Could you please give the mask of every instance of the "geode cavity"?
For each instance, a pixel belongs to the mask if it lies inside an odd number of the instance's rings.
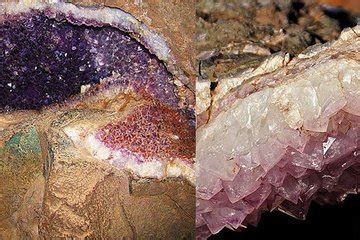
[[[60,4],[58,9],[40,6],[28,12],[12,12],[8,9],[3,12],[0,21],[0,38],[1,42],[0,63],[0,109],[38,109],[52,103],[59,103],[81,92],[81,86],[93,85],[97,84],[103,79],[113,76],[113,82],[125,88],[131,87],[135,92],[140,92],[170,105],[177,105],[177,93],[172,81],[172,76],[161,61],[144,46],[126,32],[122,31],[108,23],[103,23],[90,17],[95,11],[87,9],[89,13],[87,19],[81,16],[75,17],[76,11],[72,9],[72,5]]]

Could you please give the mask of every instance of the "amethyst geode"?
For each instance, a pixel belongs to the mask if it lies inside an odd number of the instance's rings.
[[[360,183],[360,37],[360,27],[347,29],[341,34],[340,39],[335,42],[310,48],[291,61],[285,58],[280,60],[279,69],[273,71],[274,61],[253,71],[249,71],[237,77],[221,80],[212,97],[211,105],[205,101],[201,104],[210,108],[207,121],[201,124],[197,131],[197,234],[200,240],[218,232],[225,227],[232,229],[240,229],[249,224],[256,225],[263,211],[271,211],[277,209],[297,218],[304,219],[311,201],[317,201],[321,203],[332,203],[343,200],[347,194],[359,192]],[[203,100],[206,93],[202,93],[198,98]]]
[[[139,239],[191,239],[194,235],[194,186],[195,130],[192,106],[192,95],[186,87],[187,78],[175,62],[164,36],[160,36],[152,27],[137,20],[135,11],[99,6],[84,7],[57,1],[22,1],[18,3],[0,3],[0,38],[1,42],[0,100],[0,239]],[[155,22],[170,13],[165,12],[155,17],[145,12],[144,16]],[[138,3],[130,3],[126,6],[139,8]],[[165,29],[165,24],[157,26]]]
[[[177,93],[172,80],[172,76],[160,60],[139,42],[127,33],[116,28],[107,23],[102,23],[94,19],[77,18],[74,11],[66,9],[67,5],[61,5],[65,10],[61,12],[48,7],[43,9],[35,9],[28,12],[12,14],[3,14],[0,24],[0,40],[1,44],[0,61],[0,108],[7,109],[38,109],[52,103],[59,103],[81,92],[81,86],[85,86],[98,84],[102,79],[113,76],[111,81],[125,88],[130,87],[136,92],[141,92],[175,107],[177,103]]]

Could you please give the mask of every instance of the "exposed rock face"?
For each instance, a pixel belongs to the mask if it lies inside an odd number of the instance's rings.
[[[67,3],[38,4],[32,3],[12,4],[1,3],[0,20],[1,42],[4,46],[5,54],[2,59],[0,90],[4,98],[0,99],[0,216],[0,239],[40,238],[51,239],[79,238],[98,239],[194,239],[195,206],[194,173],[195,142],[194,101],[190,90],[191,80],[183,73],[187,71],[178,62],[165,38],[130,14],[116,8],[98,7],[80,7]]]
[[[330,14],[331,9],[324,8],[318,4],[316,0],[292,1],[276,0],[272,1],[264,0],[255,1],[251,0],[202,0],[197,2],[196,10],[198,15],[196,42],[198,52],[197,57],[199,64],[199,71],[202,78],[215,82],[221,81],[221,79],[234,76],[250,68],[256,68],[272,53],[283,51],[295,56],[308,47],[317,43],[322,43],[336,39],[343,28],[356,25],[356,19],[344,13],[342,17],[337,19],[334,14]]]
[[[41,146],[37,130],[33,127],[28,127],[15,134],[9,139],[1,143],[0,153],[1,159],[1,173],[0,177],[1,181],[1,196],[0,219],[4,219],[17,210],[22,204],[22,199],[28,187],[35,181],[43,181],[42,169],[43,163],[41,151]],[[43,191],[39,188],[40,196]],[[31,208],[29,206],[22,206],[22,208],[27,207]]]
[[[248,224],[256,224],[262,211],[267,210],[279,209],[293,216],[304,219],[311,200],[322,202],[332,202],[343,199],[347,194],[358,192],[360,184],[360,117],[360,26],[343,30],[339,39],[335,42],[310,48],[288,63],[269,73],[252,75],[248,79],[246,74],[237,78],[222,79],[212,95],[209,118],[197,129],[197,219],[198,237],[201,238],[218,232],[225,227],[236,229]]]

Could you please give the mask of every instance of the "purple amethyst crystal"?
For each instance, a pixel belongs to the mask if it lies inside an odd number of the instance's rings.
[[[0,20],[0,42],[1,46],[0,61],[0,109],[38,109],[52,103],[59,103],[81,92],[81,86],[98,84],[102,79],[112,76],[115,84],[125,87],[131,87],[134,91],[143,93],[170,105],[177,105],[177,94],[172,81],[172,76],[161,61],[127,33],[109,25],[96,23],[83,25],[75,25],[67,20],[66,16],[60,14],[53,18],[47,16],[46,11],[32,10],[30,12],[10,15],[5,15],[4,20]]]

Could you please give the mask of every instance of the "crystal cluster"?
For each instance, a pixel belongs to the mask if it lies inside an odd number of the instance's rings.
[[[100,129],[96,136],[107,147],[114,150],[125,150],[137,155],[139,155],[139,161],[149,161],[154,158],[165,160],[173,158],[192,158],[195,144],[193,136],[195,135],[194,129],[186,116],[178,112],[167,108],[158,103],[153,105],[147,104],[138,108],[123,120],[119,122],[109,124]]]
[[[209,121],[197,129],[197,233],[200,240],[218,232],[225,227],[232,229],[238,229],[249,224],[257,225],[262,211],[278,209],[303,220],[312,200],[325,203],[343,199],[347,194],[357,192],[360,185],[360,65],[359,61],[360,41],[360,27],[345,30],[336,42],[313,48],[274,72],[245,80],[227,92],[222,99],[213,102]]]
[[[112,114],[107,113],[93,114],[87,118],[70,123],[65,126],[63,130],[66,135],[71,139],[74,144],[85,152],[92,158],[116,167],[116,168],[130,172],[133,178],[144,178],[163,179],[177,177],[181,177],[186,179],[195,184],[194,162],[195,154],[195,127],[191,118],[185,113],[178,110],[174,110],[159,102],[151,102],[135,100],[131,100],[127,107],[116,117]]]
[[[38,109],[46,105],[61,102],[81,92],[81,86],[85,86],[97,84],[106,77],[116,76],[114,81],[118,86],[131,87],[134,91],[145,93],[156,99],[173,106],[177,105],[177,93],[170,74],[164,65],[155,55],[150,53],[144,46],[128,34],[106,24],[87,21],[84,26],[81,20],[76,19],[77,26],[67,20],[71,18],[74,23],[74,16],[61,13],[54,13],[47,9],[43,10],[34,10],[23,13],[4,15],[0,22],[0,40],[1,44],[0,63],[0,108],[21,109]]]
[[[95,110],[102,111],[100,120],[96,118],[96,112],[86,113],[88,120],[82,121],[78,120],[64,127],[63,131],[76,146],[94,159],[109,163],[121,170],[131,172],[132,176],[138,178],[152,178],[163,179],[169,177],[184,177],[194,184],[195,130],[194,112],[189,101],[183,99],[189,94],[182,82],[186,77],[181,74],[173,64],[171,53],[163,39],[132,16],[119,9],[82,7],[67,3],[59,2],[44,4],[36,3],[12,4],[0,3],[0,36],[5,52],[1,55],[0,82],[0,111],[30,109],[43,111],[28,112],[41,115],[60,110],[74,109],[85,112]],[[14,114],[18,111],[7,111]]]
[[[138,239],[171,239],[175,236],[181,239],[194,239],[195,189],[194,185],[195,127],[191,103],[186,105],[185,97],[191,94],[182,83],[190,81],[182,74],[182,65],[176,65],[166,39],[171,30],[161,37],[149,23],[145,24],[137,19],[141,16],[156,26],[156,31],[174,26],[171,18],[171,3],[163,2],[164,10],[155,15],[138,3],[106,3],[113,7],[97,6],[90,2],[88,7],[57,1],[30,0],[17,3],[0,2],[0,239]],[[124,5],[128,8],[119,9]]]

